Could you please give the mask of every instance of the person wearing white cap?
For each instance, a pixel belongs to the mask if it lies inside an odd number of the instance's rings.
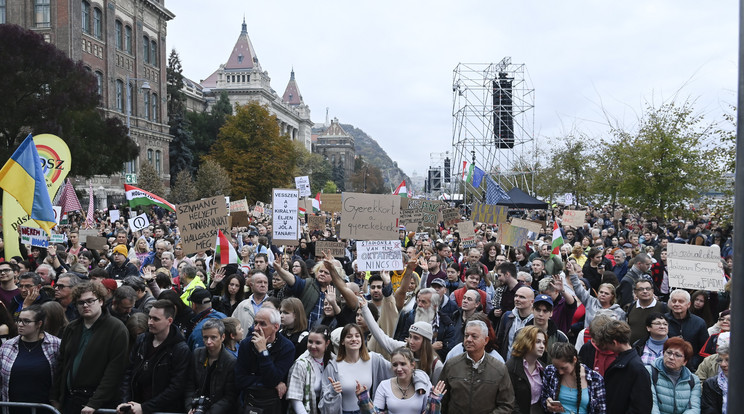
[[[375,320],[365,300],[360,300],[360,307],[364,320],[368,327],[372,335],[388,354],[392,354],[395,349],[406,346],[411,349],[414,355],[417,368],[425,372],[429,377],[432,384],[436,384],[440,375],[443,364],[434,350],[432,346],[433,330],[431,324],[427,322],[421,321],[413,323],[410,327],[407,341],[399,341],[392,338],[384,333]]]

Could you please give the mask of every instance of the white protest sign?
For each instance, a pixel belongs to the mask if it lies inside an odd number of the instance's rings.
[[[290,189],[273,189],[272,203],[274,207],[272,215],[272,236],[274,244],[279,245],[297,245],[299,240],[298,206],[299,196],[299,191]]]
[[[109,212],[110,222],[112,223],[120,219],[120,211],[118,210],[110,210]]]
[[[232,214],[232,212],[237,212],[241,211],[248,212],[249,210],[247,201],[245,198],[239,200],[231,201],[229,210]]]
[[[60,221],[62,214],[62,207],[60,206],[53,206],[54,213],[55,219],[56,224],[60,225]]]
[[[562,226],[570,226],[576,228],[582,228],[586,220],[586,210],[564,210],[563,216]]]
[[[357,257],[357,263],[359,271],[403,270],[401,244],[400,240],[382,240],[380,241],[356,241]]]
[[[573,194],[571,193],[565,193],[564,198],[564,200],[565,204],[569,205],[573,204]]]
[[[296,188],[299,190],[299,195],[302,197],[309,197],[311,194],[309,176],[301,176],[299,177],[295,177]]]
[[[713,291],[723,291],[726,283],[720,255],[720,247],[716,245],[708,247],[673,243],[669,243],[667,249],[669,283],[671,287],[678,287],[686,289]]]
[[[147,227],[150,223],[146,213],[142,213],[142,214],[128,220],[130,230],[133,232],[139,231]]]
[[[63,234],[52,234],[50,237],[49,242],[55,244],[60,243],[64,243],[68,240],[66,234],[62,233]]]
[[[24,226],[19,226],[19,231],[21,238],[21,242],[24,244],[29,244],[32,246],[41,247],[45,248],[48,247],[48,239],[47,235],[45,231],[41,229]]]

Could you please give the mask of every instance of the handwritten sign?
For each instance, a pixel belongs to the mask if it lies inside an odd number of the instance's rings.
[[[721,262],[720,247],[716,245],[710,247],[669,243],[668,248],[668,273],[670,286],[696,290],[723,291],[726,283]]]
[[[231,213],[241,211],[248,212],[248,204],[246,198],[238,200],[232,201],[230,203],[230,211]]]
[[[502,223],[498,225],[499,229],[496,241],[504,245],[515,247],[524,246],[529,239],[529,229],[514,226],[508,223]]]
[[[147,227],[150,223],[146,213],[143,213],[139,215],[132,218],[128,219],[129,225],[129,229],[133,232],[139,231]]]
[[[586,220],[586,210],[564,210],[563,215],[563,220],[562,222],[563,226],[570,226],[576,228],[582,228]]]
[[[474,229],[473,222],[468,220],[469,221],[461,222],[457,223],[458,233],[459,233],[462,247],[467,248],[476,246],[475,238],[475,234]]]
[[[408,199],[408,204],[407,209],[416,212],[420,212],[421,216],[421,220],[419,224],[423,227],[432,227],[436,226],[440,220],[440,211],[441,203],[438,201],[434,201],[419,199]]]
[[[460,208],[446,208],[441,211],[442,215],[442,219],[446,226],[450,226],[460,221],[461,219]]]
[[[296,187],[299,192],[300,197],[307,197],[311,195],[310,181],[308,176],[301,176],[299,177],[295,177],[295,181]]]
[[[535,241],[543,227],[541,223],[529,220],[514,218],[511,223],[512,227],[522,228],[528,230],[528,236],[529,240]]]
[[[308,229],[311,231],[321,231],[325,230],[325,223],[326,225],[325,217],[311,215],[309,216],[308,217]]]
[[[18,226],[20,237],[23,244],[28,244],[32,246],[45,248],[48,247],[49,241],[46,232],[42,229],[24,226]]]
[[[405,226],[407,231],[415,231],[418,229],[421,222],[423,218],[423,214],[420,210],[412,209],[404,208],[406,209],[401,209],[399,223],[400,226]]]
[[[328,212],[342,212],[342,194],[321,194],[321,201],[320,210]]]
[[[67,241],[67,237],[66,234],[62,233],[60,234],[52,234],[50,237],[49,242],[53,244],[61,243],[65,243]]]
[[[297,245],[299,240],[298,204],[299,202],[299,191],[292,189],[273,189],[272,196],[273,211],[272,218],[273,243],[277,245]]]
[[[498,224],[507,222],[508,213],[508,209],[506,206],[490,205],[474,201],[472,209],[472,221],[491,224]]]
[[[347,243],[343,242],[321,241],[316,241],[315,244],[315,256],[322,259],[324,252],[325,252],[330,250],[332,255],[335,257],[341,257],[345,256],[346,252],[345,248]]]
[[[341,231],[340,237],[344,239],[369,240],[392,240],[398,238],[398,227],[400,215],[400,196],[392,195],[378,195],[358,193],[342,193]]]
[[[357,253],[357,263],[359,271],[403,270],[401,244],[400,240],[380,240],[378,241],[360,241],[356,243]]]
[[[218,233],[218,230],[223,230],[224,234],[229,234],[229,224],[226,205],[224,196],[217,196],[188,203],[177,205],[176,211],[179,224],[181,224],[181,240],[183,244],[183,249],[186,254],[192,254],[201,251],[205,251],[214,248]]]
[[[258,201],[254,207],[252,213],[254,217],[260,218],[265,212],[265,206],[263,202]]]

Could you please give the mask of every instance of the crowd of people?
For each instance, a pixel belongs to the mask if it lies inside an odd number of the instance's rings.
[[[150,213],[151,227],[132,233],[123,219],[112,222],[100,211],[93,229],[109,242],[101,249],[89,249],[81,234],[83,218],[72,214],[67,225],[57,227],[68,241],[43,248],[21,245],[21,255],[0,260],[0,400],[53,405],[63,413],[90,414],[101,408],[136,414],[161,412],[204,413],[417,413],[727,413],[730,301],[728,287],[721,291],[691,291],[675,287],[667,272],[667,245],[673,243],[720,247],[722,280],[730,280],[732,269],[730,228],[722,228],[712,219],[658,221],[627,213],[616,219],[607,208],[590,209],[582,228],[561,227],[563,243],[553,252],[553,220],[561,221],[561,211],[520,211],[521,217],[541,222],[544,229],[523,246],[502,246],[494,224],[474,223],[476,240],[462,241],[454,225],[418,231],[401,227],[399,234],[402,248],[400,264],[381,271],[359,271],[354,240],[339,240],[334,233],[338,216],[324,213],[326,229],[303,232],[297,246],[274,245],[270,219],[256,216],[251,227],[232,229],[230,239],[241,260],[222,264],[210,250],[187,254],[174,216],[156,208]],[[315,250],[317,241],[344,241],[344,255]],[[14,406],[11,412],[31,412]]]

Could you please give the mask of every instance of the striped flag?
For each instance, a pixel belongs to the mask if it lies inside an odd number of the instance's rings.
[[[218,236],[215,245],[215,250],[214,257],[221,265],[225,265],[233,263],[240,263],[239,258],[235,249],[228,239],[221,230],[218,230]]]
[[[87,227],[92,227],[95,225],[94,212],[94,199],[93,195],[92,182],[89,182],[89,201],[86,219],[85,223]]]
[[[82,207],[78,199],[73,186],[69,178],[68,178],[64,186],[59,199],[58,205],[62,207],[61,215],[63,215],[68,212],[77,211],[83,211]]]
[[[403,180],[397,187],[393,193],[393,195],[399,195],[403,197],[408,197],[407,189],[405,180]]]
[[[322,193],[318,192],[315,198],[311,200],[313,211],[313,213],[320,211],[321,201],[321,194]]]
[[[560,229],[557,221],[554,221],[553,235],[552,240],[552,250],[551,257],[556,255],[560,257],[560,248],[564,242],[562,237],[562,233]]]
[[[460,178],[464,181],[465,180],[465,176],[467,167],[467,161],[463,161],[462,174],[462,178]]]
[[[125,184],[124,188],[126,197],[129,203],[130,207],[134,207],[148,205],[156,205],[165,209],[175,212],[175,206],[164,199],[153,193],[151,193],[140,188]]]
[[[490,175],[487,178],[486,200],[486,204],[490,204],[495,205],[502,200],[507,200],[512,199],[495,180],[494,181]]]

